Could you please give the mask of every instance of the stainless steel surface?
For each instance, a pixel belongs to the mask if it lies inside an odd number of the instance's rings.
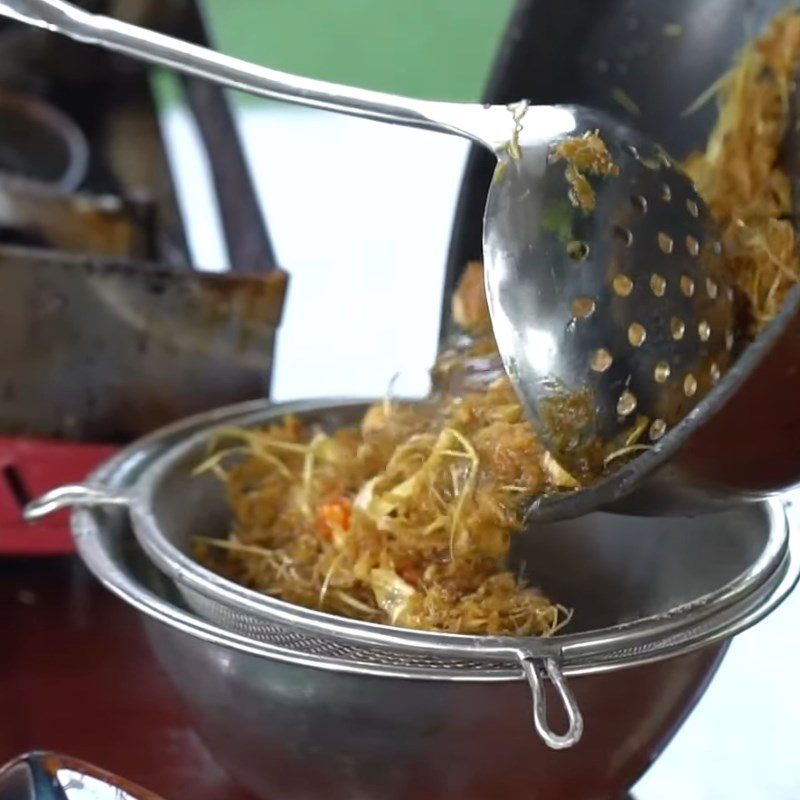
[[[4,306],[2,338],[0,348],[0,416],[3,432],[100,441],[127,441],[175,419],[238,398],[260,398],[267,394],[273,339],[280,319],[287,276],[277,270],[265,276],[229,276],[162,269],[146,263],[0,247],[0,269],[4,288],[15,301]]]
[[[577,130],[600,130],[620,173],[601,182],[592,214],[574,206],[566,197],[563,162],[544,170],[550,144],[550,135],[523,131],[523,157],[516,169],[512,163],[502,178],[502,189],[495,189],[497,175],[487,202],[484,248],[487,289],[495,337],[507,371],[515,383],[528,412],[559,461],[579,474],[585,471],[586,450],[598,440],[625,445],[624,437],[646,416],[645,431],[635,442],[639,448],[655,445],[695,408],[731,365],[734,340],[733,292],[722,272],[721,248],[710,213],[684,174],[651,143],[628,128],[594,112],[581,111]],[[570,397],[583,396],[585,422],[576,423]],[[608,470],[614,472],[615,462],[609,458]]]
[[[484,219],[484,258],[492,316],[505,365],[541,432],[558,458],[576,469],[581,461],[574,440],[611,439],[630,428],[635,410],[650,417],[648,441],[658,441],[694,408],[728,366],[733,334],[731,296],[715,265],[719,257],[709,215],[684,175],[662,159],[650,141],[607,113],[576,106],[482,105],[416,100],[304,78],[265,68],[113,19],[90,14],[63,0],[8,0],[0,4],[0,13],[83,41],[254,94],[377,120],[464,136],[491,149],[500,163],[489,191]],[[549,159],[553,143],[598,129],[622,170],[621,179],[594,181],[598,208],[587,217],[570,205],[562,166]],[[608,477],[601,490],[552,496],[545,512],[551,517],[578,513],[627,492],[643,472]],[[570,437],[561,436],[560,419],[542,411],[552,394],[589,392],[590,420]],[[592,304],[589,319],[576,319],[575,303]],[[647,336],[651,342],[645,350],[637,348]],[[653,281],[664,282],[665,290],[656,289]],[[575,252],[588,255],[576,264]],[[629,287],[620,291],[619,281],[628,281]]]
[[[413,99],[300,77],[263,67],[117,20],[89,13],[70,3],[59,0],[4,0],[0,5],[0,13],[14,19],[172,69],[257,95],[391,123],[423,128],[468,137],[494,150],[504,148],[511,139],[517,125],[514,109],[504,106],[486,107],[476,104],[438,102]],[[547,109],[528,109],[528,122],[541,119],[546,128]]]
[[[0,177],[0,243],[7,245],[20,245],[79,253],[142,259],[153,257],[155,252],[151,225],[146,224],[151,208],[148,202],[136,202],[112,195],[99,195],[83,192],[65,192],[33,180],[13,177]]]
[[[541,664],[531,657],[520,662],[533,695],[532,701],[534,725],[539,737],[553,749],[567,749],[577,744],[583,736],[584,719],[576,700],[563,675],[555,658],[546,658]],[[562,735],[555,733],[551,727],[547,712],[547,702],[545,678],[549,679],[567,716],[567,733]]]
[[[434,674],[439,678],[495,680],[526,673],[533,693],[535,718],[549,747],[573,746],[581,735],[582,720],[558,674],[603,671],[627,664],[658,660],[726,637],[771,597],[787,575],[789,526],[779,504],[753,506],[694,521],[650,520],[645,538],[639,520],[601,514],[530,531],[517,537],[511,565],[537,565],[528,578],[567,605],[582,609],[567,633],[548,639],[467,636],[407,630],[346,619],[289,604],[237,585],[197,564],[189,554],[193,536],[223,536],[230,529],[230,514],[221,485],[211,477],[192,477],[192,469],[207,451],[209,433],[226,412],[217,412],[213,417],[191,423],[201,430],[189,436],[191,425],[166,437],[174,436],[146,465],[137,460],[137,475],[122,488],[110,484],[103,469],[90,480],[90,495],[81,487],[62,488],[28,507],[30,520],[67,505],[102,505],[104,492],[116,503],[127,504],[138,540],[150,558],[176,585],[190,607],[210,622],[253,644],[323,668],[418,678]],[[308,423],[334,427],[358,419],[364,404],[334,402],[285,404],[228,416],[226,424],[257,425],[286,413],[298,414]],[[549,672],[570,712],[566,739],[545,725],[540,679]],[[121,460],[135,458],[136,445]],[[81,510],[75,521],[92,519]]]
[[[525,687],[514,681],[486,684],[467,682],[409,681],[326,672],[275,661],[213,645],[148,619],[146,627],[157,656],[194,718],[200,734],[220,764],[257,797],[314,800],[322,796],[335,800],[403,800],[412,796],[441,800],[482,800],[493,797],[523,797],[539,800],[578,798],[609,800],[631,786],[674,734],[702,694],[727,649],[724,642],[667,661],[570,681],[587,719],[587,730],[579,746],[554,753],[531,734]]]
[[[53,110],[55,122],[45,114],[36,117],[47,131],[77,130],[87,150],[75,186],[56,187],[43,183],[51,155],[40,138],[27,137],[31,163],[21,165],[22,176],[0,175],[0,314],[7,326],[0,350],[0,433],[106,442],[130,439],[189,413],[268,394],[274,337],[285,289],[286,275],[258,279],[275,265],[223,91],[206,83],[200,92],[191,78],[184,83],[193,120],[199,125],[226,236],[228,261],[236,277],[191,275],[193,263],[179,211],[148,68],[99,49],[3,20],[0,41],[1,83],[15,92],[0,91],[0,107],[9,107],[0,127],[0,165],[5,134],[14,130],[11,97],[20,98],[33,115],[40,107]],[[93,8],[124,7],[125,16],[167,26],[190,39],[204,39],[205,29],[194,0],[168,4],[144,2],[94,3]],[[216,266],[200,253],[206,267]]]
[[[585,734],[577,747],[555,754],[531,733],[526,687],[518,663],[483,669],[366,664],[265,643],[220,628],[187,611],[174,585],[142,552],[122,510],[77,509],[73,519],[77,548],[88,567],[108,588],[143,612],[159,658],[197,720],[199,729],[216,758],[259,797],[308,800],[324,795],[335,800],[392,800],[414,796],[483,800],[490,796],[525,796],[542,800],[576,797],[607,800],[635,782],[683,721],[705,688],[726,648],[726,639],[767,614],[784,598],[798,580],[797,532],[778,506],[753,506],[701,521],[663,520],[649,536],[642,536],[641,521],[601,514],[552,527],[555,535],[519,542],[536,549],[542,585],[575,607],[575,634],[555,637],[552,643],[568,642],[562,667],[585,718]],[[765,581],[756,595],[715,609],[688,640],[683,634],[663,637],[658,655],[632,646],[610,665],[579,644],[603,639],[637,615],[699,602],[743,573],[746,582],[755,581],[749,570],[772,545],[788,544],[777,582]],[[198,431],[265,414],[264,404],[255,403],[178,423],[133,445],[98,471],[94,481],[115,493],[127,494],[165,453]],[[548,681],[546,691],[551,704],[558,698]]]
[[[0,800],[160,800],[157,796],[121,778],[78,759],[46,751],[37,751],[22,755],[0,768]]]

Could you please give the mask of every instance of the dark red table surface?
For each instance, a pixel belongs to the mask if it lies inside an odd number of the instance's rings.
[[[234,786],[199,740],[173,690],[154,662],[136,613],[100,586],[74,557],[0,559],[0,764],[29,749],[47,749],[78,757],[127,778],[171,800],[250,800],[250,795]]]
[[[252,800],[251,796],[232,783],[199,740],[183,707],[151,654],[136,612],[105,590],[73,556],[41,558],[0,558],[0,764],[30,749],[47,749],[80,758],[128,779],[171,800]]]

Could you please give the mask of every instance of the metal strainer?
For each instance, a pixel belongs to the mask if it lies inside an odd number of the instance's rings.
[[[569,603],[578,586],[584,594],[579,619],[567,634],[548,638],[456,635],[409,630],[352,620],[286,603],[238,585],[202,567],[189,554],[194,536],[223,536],[230,528],[230,512],[221,483],[211,476],[192,477],[192,470],[206,454],[209,437],[218,425],[260,426],[291,412],[308,425],[331,429],[358,421],[367,407],[362,403],[316,401],[269,406],[261,403],[198,417],[144,439],[116,457],[134,465],[148,459],[149,442],[162,445],[159,454],[143,466],[132,483],[122,488],[105,483],[103,467],[87,485],[61,487],[28,506],[30,520],[67,506],[83,507],[75,518],[77,537],[86,529],[80,515],[95,514],[101,526],[112,505],[127,507],[135,534],[146,554],[175,584],[190,609],[219,628],[302,663],[326,670],[346,670],[368,675],[394,675],[423,680],[505,680],[523,673],[531,688],[535,728],[552,749],[572,747],[582,735],[582,716],[562,673],[577,664],[598,672],[624,663],[656,660],[712,640],[736,620],[742,621],[785,577],[786,529],[779,524],[780,508],[750,507],[724,515],[725,537],[699,535],[710,523],[700,520],[676,526],[674,520],[652,521],[646,538],[633,518],[591,517],[518,537],[512,564],[538,564],[529,579]],[[615,578],[612,603],[608,583],[600,579],[602,563],[641,564],[652,587],[651,599],[634,601],[635,587]],[[556,734],[548,722],[545,687],[550,682],[566,712],[566,730]],[[586,603],[586,587],[594,584],[601,593],[595,602]],[[770,514],[774,524],[763,525],[764,513]],[[769,538],[753,531],[775,530]]]

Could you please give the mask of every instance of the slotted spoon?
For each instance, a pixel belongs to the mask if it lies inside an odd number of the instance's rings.
[[[614,468],[622,459],[658,442],[690,413],[728,367],[734,342],[732,291],[719,271],[721,251],[709,213],[688,179],[652,141],[603,112],[579,106],[532,106],[523,101],[507,106],[426,101],[352,88],[282,73],[83,10],[60,0],[5,0],[0,9],[6,16],[140,59],[258,95],[371,119],[465,137],[492,150],[499,164],[487,198],[483,242],[486,284],[496,338],[507,370],[530,415],[558,460],[571,469],[587,472],[587,452],[602,442],[603,466],[612,475],[603,481],[605,502],[626,493],[635,485],[630,472],[616,485]],[[565,174],[567,164],[553,157],[557,143],[598,131],[619,172],[589,179],[594,201],[581,207]],[[595,505],[589,490],[580,491],[582,512]],[[548,516],[558,516],[559,498],[548,498]]]

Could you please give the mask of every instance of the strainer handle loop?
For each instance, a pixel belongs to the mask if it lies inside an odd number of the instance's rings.
[[[130,505],[130,498],[126,495],[96,486],[85,484],[68,484],[49,491],[26,505],[23,514],[26,521],[33,522],[63,509],[72,507],[125,506]]]
[[[536,730],[547,746],[557,750],[569,748],[577,744],[583,734],[583,719],[574,697],[555,659],[551,658],[538,659],[530,656],[525,656],[520,660],[532,694],[533,716]],[[547,718],[547,707],[545,687],[545,676],[549,678],[555,688],[567,714],[568,726],[565,733],[557,734],[550,728]]]

